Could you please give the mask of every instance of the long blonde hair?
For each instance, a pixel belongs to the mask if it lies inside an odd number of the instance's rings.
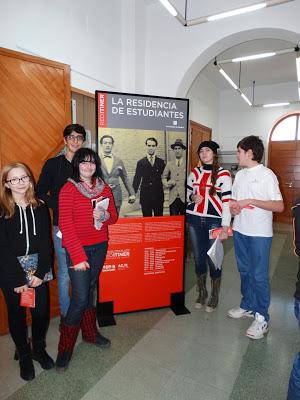
[[[19,162],[11,162],[3,167],[0,174],[0,183],[1,181],[0,190],[0,199],[1,215],[7,218],[13,217],[15,210],[15,202],[13,198],[11,190],[6,185],[7,181],[7,177],[10,171],[15,168],[22,168],[29,177],[30,181],[28,188],[25,194],[25,201],[32,205],[35,208],[40,205],[40,203],[37,198],[35,194],[34,188],[34,184],[35,184],[33,175],[31,171],[27,165],[23,163]]]

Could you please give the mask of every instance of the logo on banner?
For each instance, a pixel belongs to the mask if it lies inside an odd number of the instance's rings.
[[[106,93],[101,93],[101,91],[98,95],[99,105],[99,110],[98,121],[99,127],[106,127],[106,113],[107,109],[106,104]]]

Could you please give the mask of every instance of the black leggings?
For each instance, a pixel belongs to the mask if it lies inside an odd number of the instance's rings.
[[[26,308],[21,306],[20,305],[20,294],[14,292],[14,287],[2,287],[2,292],[3,292],[7,307],[8,315],[9,330],[13,340],[17,348],[21,348],[27,345],[28,340],[26,320]],[[43,284],[35,288],[36,295],[35,302],[35,308],[30,308],[32,319],[32,338],[33,342],[37,342],[44,341],[48,327],[50,318],[49,297],[49,290],[48,283],[43,283]]]

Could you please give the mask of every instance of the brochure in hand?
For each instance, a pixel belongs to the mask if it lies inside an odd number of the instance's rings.
[[[93,209],[102,209],[107,210],[109,205],[109,198],[103,197],[101,196],[100,198],[90,200],[92,201]],[[94,219],[94,226],[96,230],[100,230],[102,226],[103,225],[101,221],[97,220]]]

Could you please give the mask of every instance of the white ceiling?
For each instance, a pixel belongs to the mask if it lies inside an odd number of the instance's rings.
[[[294,52],[286,54],[280,55],[264,59],[244,62],[241,63],[240,88],[251,87],[254,80],[256,86],[267,85],[289,82],[297,82],[296,64],[295,60],[297,53]],[[276,39],[261,39],[259,40],[254,40],[242,43],[227,50],[220,54],[216,55],[217,60],[231,59],[237,57],[286,49],[293,48],[298,44]],[[229,89],[230,85],[218,71],[212,60],[200,73],[212,82],[217,89],[222,90]],[[239,82],[240,63],[228,63],[221,66],[237,85]]]

